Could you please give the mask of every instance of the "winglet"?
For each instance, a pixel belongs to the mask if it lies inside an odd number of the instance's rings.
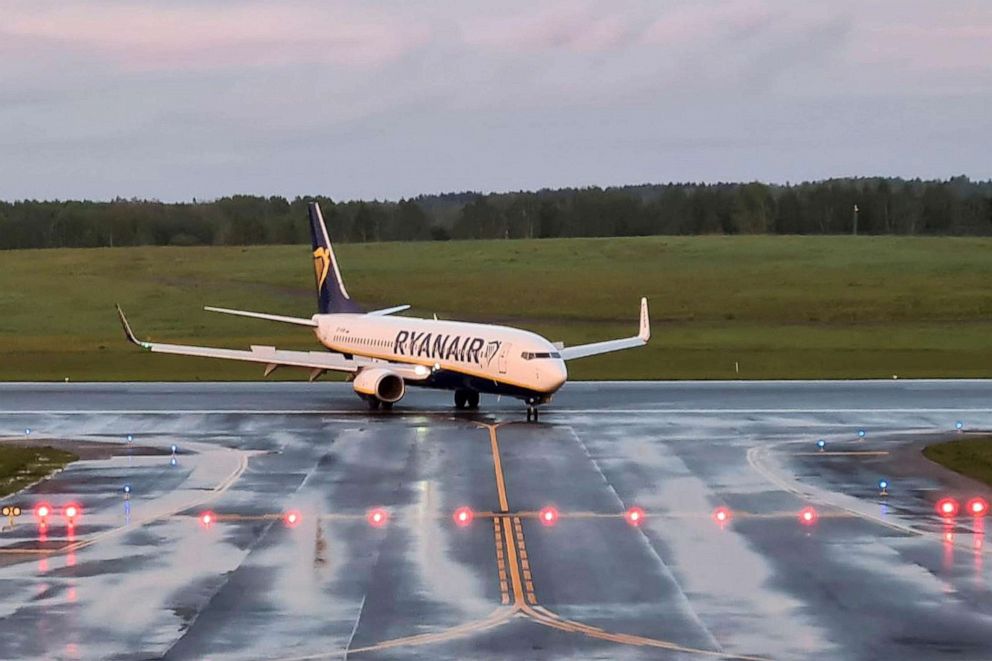
[[[642,297],[641,302],[640,317],[639,332],[638,336],[645,344],[649,341],[651,336],[649,316],[648,305],[648,301],[646,297]]]
[[[124,313],[119,305],[120,304],[115,304],[119,317],[122,326],[127,340],[132,343],[144,349],[149,349],[148,345],[138,340],[134,334]]]

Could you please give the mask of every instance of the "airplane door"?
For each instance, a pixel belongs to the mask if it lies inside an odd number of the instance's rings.
[[[500,351],[498,355],[498,369],[500,374],[506,374],[507,370],[507,360],[510,344],[508,343],[502,346]]]

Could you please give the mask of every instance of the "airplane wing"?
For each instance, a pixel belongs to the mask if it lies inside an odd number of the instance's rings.
[[[312,327],[317,327],[317,322],[309,318],[300,318],[278,315],[246,311],[208,306],[204,306],[204,310],[209,311],[232,315],[266,320]]]
[[[241,350],[150,342],[138,340],[121,308],[117,306],[119,317],[127,339],[147,351],[152,352],[254,362],[266,365],[265,375],[267,376],[279,366],[310,368],[310,380],[314,380],[326,371],[334,371],[354,374],[367,367],[374,366],[385,367],[409,381],[418,381],[426,379],[430,374],[430,370],[424,366],[371,359],[358,356],[349,359],[342,355],[325,351],[304,351],[282,350],[267,346],[252,345],[250,350]]]
[[[563,360],[570,360],[622,350],[646,345],[650,338],[650,328],[647,298],[641,298],[639,331],[638,335],[633,337],[562,348],[560,352]]]

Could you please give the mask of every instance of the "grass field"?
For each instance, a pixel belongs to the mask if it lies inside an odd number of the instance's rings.
[[[988,484],[992,486],[992,437],[985,436],[955,440],[939,443],[926,447],[923,453],[927,458],[944,466],[949,469]]]
[[[410,302],[414,314],[519,325],[571,344],[630,335],[636,331],[638,297],[650,297],[654,336],[648,348],[569,363],[572,378],[709,379],[725,378],[992,377],[992,240],[970,238],[709,236],[511,241],[354,244],[338,246],[338,256],[351,296],[371,308]],[[315,310],[309,246],[262,246],[258,247],[77,249],[0,252],[0,380],[212,380],[261,378],[261,366],[146,354],[123,341],[113,306],[120,302],[140,337],[234,347],[271,343],[286,348],[317,348],[312,335],[302,328],[203,312],[205,304],[306,316]],[[304,373],[280,369],[273,378],[304,378]]]
[[[13,493],[45,477],[50,473],[78,459],[74,454],[49,447],[27,447],[6,445],[0,448],[0,498]]]

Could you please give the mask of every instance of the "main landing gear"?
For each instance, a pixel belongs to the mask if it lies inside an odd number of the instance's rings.
[[[454,401],[456,409],[476,409],[479,407],[480,395],[478,391],[463,389],[459,389],[454,392]]]
[[[373,396],[368,396],[366,400],[369,410],[375,411],[380,409],[380,407],[384,410],[391,410],[393,407],[393,402],[388,402],[381,400],[377,397]]]

